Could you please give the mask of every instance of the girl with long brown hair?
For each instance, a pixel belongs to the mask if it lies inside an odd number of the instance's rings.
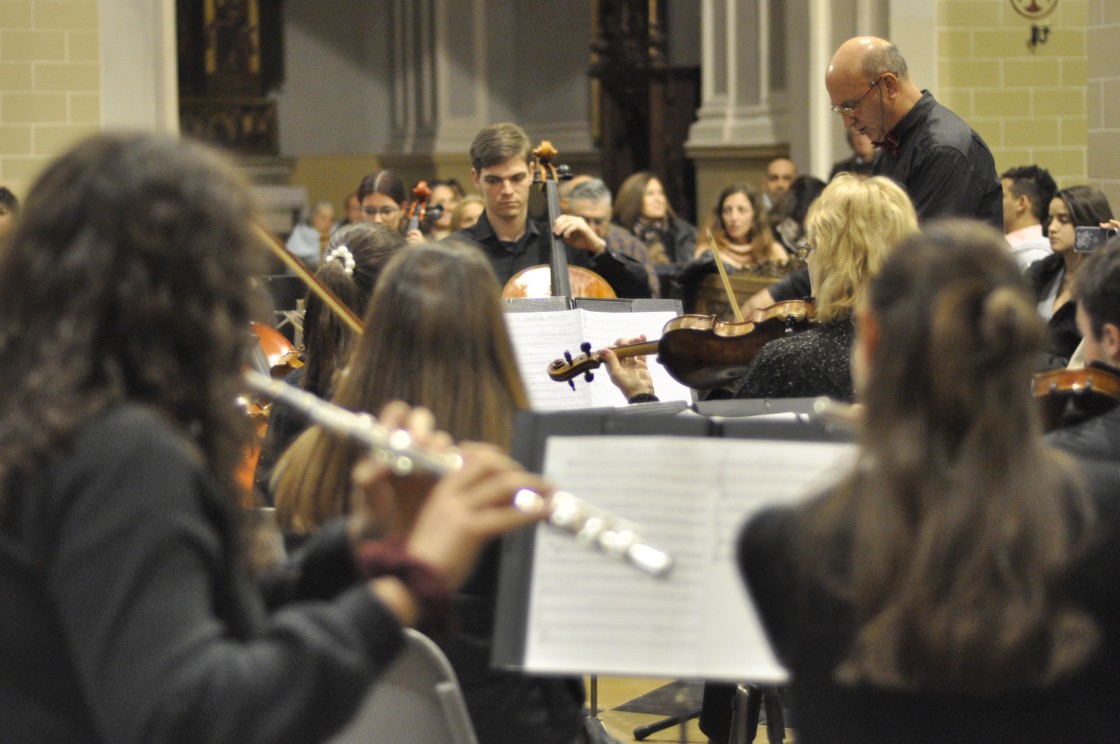
[[[1116,616],[1115,542],[1087,559],[1094,535],[1094,509],[1072,460],[1045,446],[1028,382],[1034,357],[1045,341],[1045,329],[1027,287],[1000,234],[977,222],[938,223],[903,243],[890,255],[857,312],[853,369],[864,410],[858,461],[837,485],[802,506],[770,509],[748,522],[739,540],[738,561],[776,650],[792,674],[793,724],[802,743],[833,742],[1051,741],[1072,736],[1080,741],[1113,741],[1120,719],[1115,712]],[[1115,488],[1116,465],[1110,464],[1101,483]]]

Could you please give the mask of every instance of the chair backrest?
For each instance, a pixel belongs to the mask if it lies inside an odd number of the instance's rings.
[[[435,643],[417,631],[406,629],[406,647],[388,671],[374,683],[367,698],[349,725],[331,740],[329,744],[478,744],[455,674],[447,659]]]

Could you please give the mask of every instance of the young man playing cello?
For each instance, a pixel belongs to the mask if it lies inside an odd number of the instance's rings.
[[[472,180],[485,201],[485,211],[476,224],[452,234],[448,239],[468,241],[480,246],[491,262],[500,284],[505,284],[517,272],[534,265],[549,264],[551,249],[548,225],[528,219],[529,192],[533,179],[530,167],[530,140],[522,128],[512,123],[500,123],[485,128],[476,137],[471,146]],[[571,215],[560,215],[553,224],[551,232],[562,239],[566,245],[568,264],[592,270],[608,282],[619,297],[642,298],[650,296],[649,282],[643,267],[635,260],[609,250],[604,240],[598,236],[582,218]]]

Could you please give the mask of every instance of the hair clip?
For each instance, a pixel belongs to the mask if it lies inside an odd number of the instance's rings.
[[[334,260],[338,260],[343,266],[343,270],[348,277],[352,277],[356,263],[354,257],[345,244],[342,244],[328,252],[325,258],[324,263]]]

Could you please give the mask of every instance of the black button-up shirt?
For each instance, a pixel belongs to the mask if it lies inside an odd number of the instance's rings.
[[[1004,233],[1001,185],[991,152],[978,133],[953,112],[938,103],[928,91],[923,91],[920,99],[889,134],[888,141],[898,143],[884,145],[872,169],[872,175],[887,176],[903,186],[912,199],[920,221],[952,216],[977,218]]]
[[[473,226],[455,232],[446,239],[470,242],[480,247],[489,259],[500,284],[504,285],[517,272],[532,266],[551,263],[551,242],[547,225],[530,219],[522,236],[514,243],[500,241],[484,212]],[[637,260],[608,249],[597,255],[564,244],[569,264],[592,270],[608,282],[620,298],[650,298],[650,285],[645,269]]]

